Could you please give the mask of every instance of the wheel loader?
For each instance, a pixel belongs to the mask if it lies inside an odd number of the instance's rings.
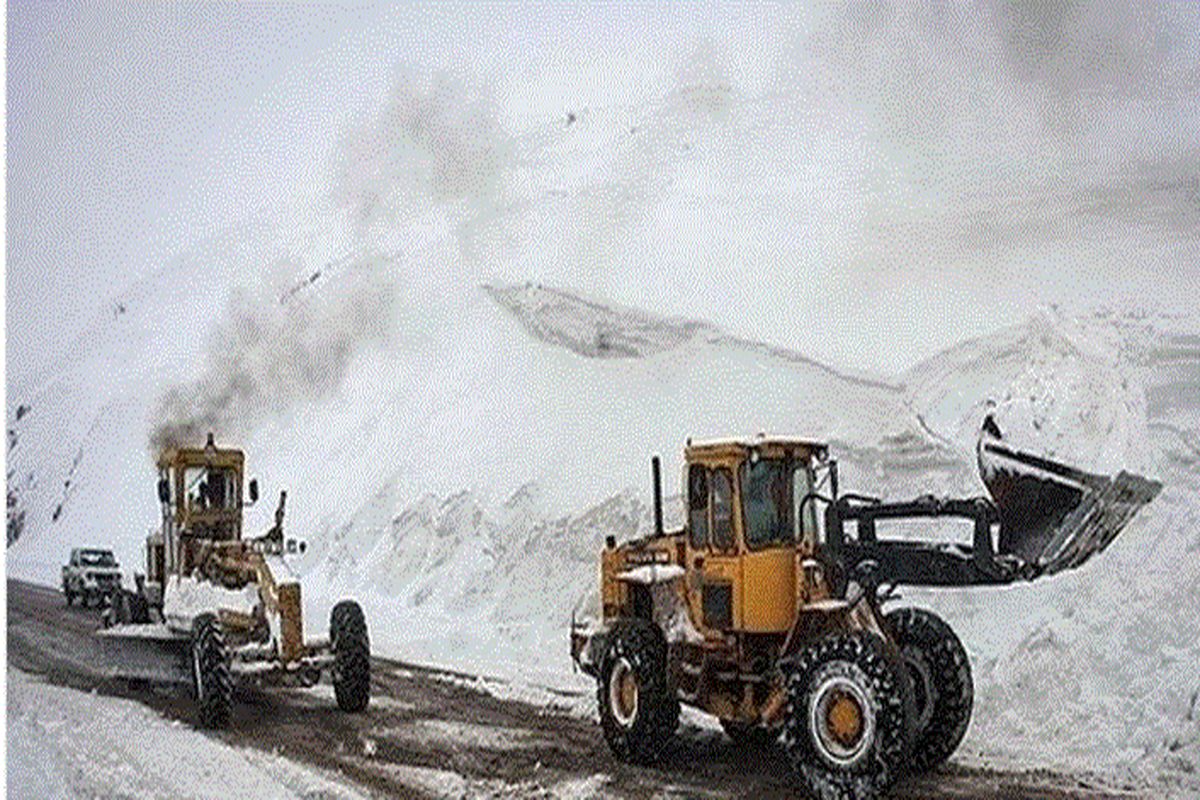
[[[609,536],[600,555],[600,617],[587,623],[571,622],[571,652],[576,665],[597,680],[598,710],[604,737],[616,757],[641,764],[658,759],[677,726],[682,702],[713,715],[742,747],[780,739],[801,785],[821,800],[865,800],[876,797],[901,774],[933,769],[950,757],[966,734],[972,711],[973,683],[967,651],[948,624],[928,609],[882,609],[898,586],[966,587],[1028,581],[1079,566],[1107,546],[1137,511],[1157,495],[1162,484],[1124,472],[1113,478],[1087,473],[1009,446],[990,415],[977,442],[981,474],[991,496],[956,499],[926,496],[902,503],[839,491],[837,464],[824,443],[786,437],[688,442],[684,452],[685,523],[679,531],[663,532],[660,462],[653,458],[655,530],[651,536],[619,544]],[[881,535],[881,524],[899,520],[950,521],[966,531],[954,542],[941,535],[918,539]]]
[[[369,703],[370,651],[367,624],[359,604],[346,599],[332,609],[328,637],[309,637],[302,616],[301,587],[285,558],[304,549],[304,543],[283,537],[286,492],[281,492],[273,526],[260,537],[243,538],[243,509],[258,501],[257,480],[248,482],[249,501],[243,498],[244,454],[238,449],[217,448],[210,433],[204,448],[172,447],[161,452],[157,461],[161,525],[145,539],[146,573],[134,575],[135,590],[121,588],[104,611],[101,639],[111,675],[152,682],[190,684],[203,727],[222,727],[229,721],[234,681],[315,685],[323,672],[330,671],[338,707],[349,712],[363,711]]]

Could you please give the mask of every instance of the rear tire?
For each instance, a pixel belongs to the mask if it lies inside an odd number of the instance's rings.
[[[334,655],[333,680],[335,695],[338,705],[343,711],[354,713],[364,711],[369,703],[370,691],[370,650],[367,626],[361,607],[354,601],[346,600],[338,603],[331,612],[330,629],[331,646]]]
[[[680,705],[669,686],[666,672],[667,650],[665,638],[659,627],[646,619],[632,618],[618,621],[610,634],[598,675],[598,703],[601,725],[607,744],[618,759],[647,765],[658,760],[678,725]]]
[[[784,745],[792,765],[812,795],[823,800],[874,800],[903,769],[910,748],[914,715],[911,690],[897,658],[889,655],[881,638],[866,631],[849,631],[825,636],[800,652],[785,668],[788,702],[784,726]]]
[[[232,684],[222,630],[216,617],[212,614],[202,614],[194,621],[192,645],[192,671],[194,695],[198,708],[201,725],[206,728],[221,728],[229,723],[232,693]]]
[[[969,658],[961,642],[947,623],[929,610],[904,607],[891,612],[884,617],[889,626],[913,685],[917,717],[917,726],[909,769],[915,773],[933,769],[945,762],[961,743],[969,724],[973,705],[973,684]]]

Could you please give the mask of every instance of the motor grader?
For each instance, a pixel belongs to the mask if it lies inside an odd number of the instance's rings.
[[[301,587],[285,558],[304,549],[304,543],[283,537],[286,492],[281,492],[273,526],[260,537],[243,538],[243,509],[258,501],[257,480],[248,482],[249,501],[243,499],[244,454],[239,450],[216,447],[211,433],[203,448],[173,447],[163,450],[157,459],[161,524],[145,541],[146,571],[134,577],[136,590],[123,589],[114,596],[103,616],[105,627],[99,632],[114,675],[153,682],[190,683],[203,727],[222,727],[229,721],[234,680],[312,685],[329,669],[338,706],[348,712],[363,711],[369,703],[370,659],[368,628],[362,611],[356,602],[346,599],[332,608],[328,638],[308,637],[302,616]]]
[[[919,607],[882,611],[897,586],[991,586],[1036,578],[1078,566],[1108,545],[1140,507],[1153,500],[1162,485],[1122,471],[1115,479],[1091,474],[1010,447],[989,415],[978,445],[981,473],[992,498],[941,499],[927,496],[899,503],[839,491],[837,464],[824,443],[784,437],[686,443],[684,454],[685,525],[679,531],[663,532],[660,461],[653,459],[655,533],[620,545],[610,536],[600,556],[600,618],[583,625],[572,619],[571,654],[583,671],[597,678],[600,723],[607,743],[619,758],[643,764],[658,758],[678,724],[681,701],[717,717],[730,737],[746,746],[779,738],[803,786],[824,800],[875,798],[901,773],[932,769],[950,757],[965,736],[974,703],[969,655],[946,621]],[[879,536],[878,522],[940,519],[967,525],[966,542]]]

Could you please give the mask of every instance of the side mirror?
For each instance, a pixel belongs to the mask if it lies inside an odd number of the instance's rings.
[[[249,483],[249,495],[251,503],[257,502],[259,496],[259,492],[257,479],[251,479]]]
[[[170,499],[170,489],[169,482],[165,477],[158,482],[158,497],[161,503],[169,503]]]

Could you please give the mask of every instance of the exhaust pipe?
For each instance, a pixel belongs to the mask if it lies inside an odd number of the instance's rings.
[[[660,537],[664,536],[662,505],[661,464],[659,456],[652,456],[652,469],[654,500],[654,513],[655,535]]]

